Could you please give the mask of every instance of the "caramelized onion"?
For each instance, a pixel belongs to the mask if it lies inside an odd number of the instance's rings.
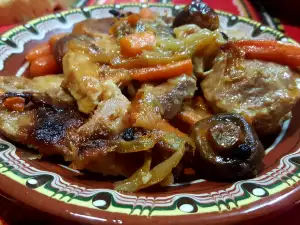
[[[115,189],[118,191],[130,192],[134,192],[140,189],[144,184],[148,183],[151,178],[151,174],[149,173],[152,159],[151,158],[150,154],[146,154],[145,157],[143,166],[136,171],[131,177],[122,181],[115,183]]]

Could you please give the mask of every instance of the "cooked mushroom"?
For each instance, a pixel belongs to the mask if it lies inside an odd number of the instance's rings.
[[[198,172],[202,174],[207,178],[228,181],[254,177],[260,172],[263,166],[264,149],[254,130],[252,128],[240,114],[218,114],[207,119],[198,121],[192,128],[191,136],[194,140],[196,144],[196,154],[190,159],[194,169]]]
[[[75,25],[72,32],[73,34],[77,34],[81,35],[81,34],[90,36],[91,37],[102,37],[104,33],[105,34],[108,34],[109,32],[110,27],[114,24],[114,19],[109,17],[110,18],[94,19],[88,19],[76,24]]]
[[[219,18],[216,12],[212,9],[206,4],[201,1],[203,0],[195,0],[189,5],[188,5],[181,11],[177,14],[173,22],[173,27],[177,27],[188,24],[193,24],[197,25],[202,28],[206,28],[210,30],[215,30],[219,28]]]
[[[90,44],[92,39],[85,35],[75,34],[69,34],[59,39],[54,45],[52,50],[55,58],[57,62],[61,67],[62,65],[62,60],[64,56],[68,51],[69,50],[68,45],[68,44],[71,40],[75,40],[82,41],[82,42]]]

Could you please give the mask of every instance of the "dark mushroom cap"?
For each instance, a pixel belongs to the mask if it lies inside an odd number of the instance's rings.
[[[222,180],[226,181],[237,180],[256,176],[261,170],[263,166],[264,149],[254,130],[252,128],[242,116],[238,114],[218,114],[210,118],[198,121],[192,128],[191,136],[194,140],[197,148],[194,156],[189,159],[195,170],[209,179],[216,180]]]
[[[201,1],[191,1],[193,2],[189,5],[188,5],[181,11],[177,14],[173,22],[173,27],[177,27],[188,24],[193,24],[197,25],[202,28],[206,28],[210,30],[215,30],[219,28],[219,18],[216,12],[212,9],[206,4]]]

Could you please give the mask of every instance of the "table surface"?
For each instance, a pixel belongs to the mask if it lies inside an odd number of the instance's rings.
[[[284,23],[272,18],[259,4],[259,7],[253,5],[247,0],[205,0],[211,7],[229,12],[263,22],[267,25],[286,33],[286,35],[291,37],[300,42],[300,28],[294,25],[283,22]],[[47,224],[45,225],[59,224],[76,225],[76,223],[65,221],[34,209],[28,207],[11,199],[7,199],[0,194],[0,225],[5,224],[5,225],[24,224]],[[300,204],[296,204],[282,211],[281,213],[267,217],[255,219],[251,221],[243,222],[243,225],[252,224],[250,225],[259,224],[269,225],[280,224],[300,224]],[[82,1],[86,5],[111,3],[123,3],[129,1],[119,0],[116,1],[112,0],[88,0]],[[13,26],[0,27],[0,33],[2,33],[16,25],[11,25]],[[188,0],[173,0],[173,3],[183,4],[189,2]],[[151,0],[147,2],[158,2],[155,0]],[[162,0],[165,4],[169,0]],[[141,0],[142,3],[146,1]]]

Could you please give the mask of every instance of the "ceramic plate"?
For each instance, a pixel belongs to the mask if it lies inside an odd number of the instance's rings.
[[[215,183],[199,179],[183,183],[177,183],[161,191],[141,192],[130,194],[119,193],[113,190],[113,183],[105,180],[79,176],[77,171],[72,171],[61,165],[44,161],[30,161],[22,154],[23,150],[0,138],[0,190],[7,195],[31,206],[54,215],[81,222],[96,224],[148,224],[152,223],[161,224],[210,224],[235,222],[266,215],[290,207],[300,199],[300,152],[299,148],[300,122],[300,104],[294,108],[292,119],[284,123],[281,133],[275,137],[267,150],[264,161],[265,169],[257,178],[231,183]],[[135,12],[148,5],[140,4],[127,4],[125,5],[109,5],[95,6],[67,11],[43,17],[29,22],[23,26],[19,26],[3,34],[0,40],[0,75],[21,75],[24,67],[24,52],[37,43],[48,40],[51,34],[70,31],[73,25],[78,22],[91,17],[96,18],[110,17],[109,10],[113,8],[121,8]],[[293,40],[276,31],[248,19],[239,17],[225,12],[219,12],[222,30],[230,36],[235,38],[254,39],[274,39],[286,42],[294,42]],[[151,8],[163,14],[174,15],[183,6],[177,5],[150,4]]]

